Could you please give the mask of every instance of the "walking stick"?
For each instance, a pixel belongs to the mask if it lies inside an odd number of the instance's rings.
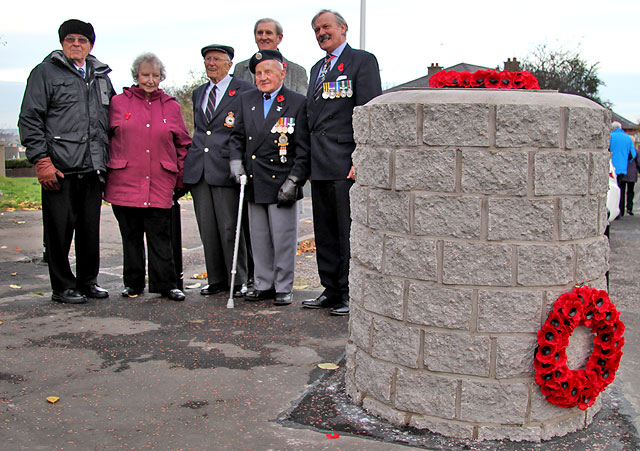
[[[239,204],[234,249],[231,273],[230,291],[227,306],[227,308],[234,308],[234,304],[233,295],[236,271],[240,236],[242,223],[242,216],[245,186],[247,182],[247,176],[243,174],[240,177],[240,187]]]

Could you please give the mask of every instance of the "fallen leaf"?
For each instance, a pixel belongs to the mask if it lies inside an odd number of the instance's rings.
[[[207,272],[203,272],[202,274],[194,274],[192,278],[195,279],[207,279]]]
[[[327,433],[327,438],[332,439],[336,439],[340,438],[339,433],[335,432],[330,432],[332,433]]]
[[[312,220],[307,219],[307,220],[302,221],[305,223],[312,223]]]
[[[0,245],[0,249],[5,249],[8,247],[6,245],[2,245],[1,247]]]
[[[21,251],[21,248],[15,248],[16,251]]]
[[[15,211],[15,208],[11,207],[10,207],[5,210],[7,211]]]
[[[10,284],[10,286],[9,284],[10,288],[17,289],[21,289],[22,287],[18,285]]]
[[[54,396],[51,396],[46,398],[46,400],[52,404],[57,402],[61,398]]]
[[[334,370],[339,368],[339,366],[332,363],[321,363],[317,365],[320,369]]]
[[[197,282],[197,283],[189,285],[185,285],[185,288],[190,289],[196,289],[201,287],[201,283]]]
[[[0,325],[4,324],[3,323],[3,321],[0,321]]]
[[[302,290],[308,287],[308,285],[294,285],[293,288],[295,290]]]
[[[11,272],[11,276],[16,276],[17,274],[17,272],[13,272],[12,274]]]
[[[183,246],[182,251],[187,251],[188,249],[184,247]]]
[[[297,261],[296,264],[299,265],[303,263],[301,261]]]

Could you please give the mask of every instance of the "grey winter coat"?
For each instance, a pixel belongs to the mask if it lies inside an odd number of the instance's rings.
[[[91,55],[86,58],[87,68],[86,81],[80,74],[71,61],[66,58],[61,50],[55,50],[32,70],[27,82],[18,123],[22,143],[26,148],[26,156],[33,163],[47,156],[51,157],[54,166],[64,173],[79,173],[97,170],[105,172],[108,159],[109,141],[107,137],[110,99],[115,93],[108,75],[111,69]]]

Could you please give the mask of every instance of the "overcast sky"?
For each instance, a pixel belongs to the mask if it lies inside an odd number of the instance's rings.
[[[640,0],[612,0],[606,4],[593,0],[539,0],[535,2],[491,2],[472,0],[449,2],[394,0],[366,0],[366,49],[376,55],[380,64],[383,89],[423,76],[432,62],[445,67],[462,62],[493,67],[514,56],[521,60],[540,43],[579,50],[583,58],[592,63],[599,62],[600,76],[608,83],[600,94],[614,103],[614,110],[635,122],[640,118],[640,59],[636,55]],[[96,33],[96,42],[92,53],[112,68],[111,78],[117,91],[131,85],[130,66],[135,56],[145,51],[155,52],[166,64],[168,75],[165,84],[183,84],[189,77],[190,71],[202,71],[200,48],[209,43],[228,44],[236,49],[236,62],[250,57],[256,50],[253,38],[253,25],[260,17],[274,17],[284,26],[284,37],[280,49],[285,56],[309,69],[323,54],[316,42],[310,24],[311,17],[321,8],[335,9],[345,17],[349,25],[348,40],[353,47],[360,47],[360,0],[267,2],[252,0],[219,3],[193,0],[175,1],[169,6],[162,2],[126,2],[119,0],[84,3],[73,8],[64,3],[39,0],[8,2],[2,7],[0,29],[0,128],[15,127],[22,92],[11,95],[18,85],[1,82],[24,83],[31,69],[51,51],[60,47],[57,34],[58,27],[65,19],[76,18],[93,23]]]

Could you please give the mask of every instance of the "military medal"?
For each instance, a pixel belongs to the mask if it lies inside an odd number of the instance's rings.
[[[329,84],[330,83],[327,82],[323,83],[323,91],[322,95],[323,99],[328,99],[330,95],[329,92]]]
[[[289,123],[288,128],[287,130],[289,134],[293,134],[294,132],[295,122],[295,118],[289,118]]]
[[[232,128],[234,126],[235,120],[234,114],[233,112],[229,112],[226,118],[225,117],[224,126]]]
[[[287,159],[286,155],[287,155],[288,138],[286,134],[283,132],[278,139],[279,151],[280,160],[283,164],[286,163]]]
[[[347,85],[347,92],[346,90],[347,97],[352,97],[353,95],[353,91],[351,85],[351,80],[348,80]]]

